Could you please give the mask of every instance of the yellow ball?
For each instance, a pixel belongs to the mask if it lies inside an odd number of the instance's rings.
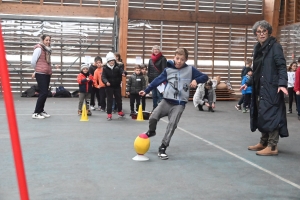
[[[143,133],[138,136],[137,137],[134,142],[134,148],[137,154],[142,155],[143,155],[149,150],[150,144],[150,140],[147,135]]]

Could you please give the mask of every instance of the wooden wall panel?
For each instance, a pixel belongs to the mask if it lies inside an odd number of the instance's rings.
[[[2,20],[2,25],[3,35],[6,51],[9,71],[11,76],[13,92],[23,92],[37,82],[30,77],[33,71],[30,63],[33,51],[33,47],[39,42],[39,34],[44,33],[52,35],[52,54],[51,58],[53,64],[61,65],[61,69],[54,69],[51,79],[51,85],[55,86],[63,84],[68,90],[73,91],[79,87],[76,81],[77,74],[79,73],[80,66],[85,60],[85,56],[91,56],[91,63],[95,57],[99,55],[104,59],[106,54],[114,49],[113,23],[100,23],[49,21],[39,21],[37,17],[37,20],[9,20],[11,19]]]

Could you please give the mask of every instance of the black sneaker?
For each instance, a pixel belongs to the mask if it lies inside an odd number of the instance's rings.
[[[152,137],[156,135],[156,132],[154,131],[148,131],[145,133],[148,137]]]
[[[167,160],[168,158],[168,156],[165,151],[166,151],[166,147],[159,147],[158,153],[158,157],[163,160]]]

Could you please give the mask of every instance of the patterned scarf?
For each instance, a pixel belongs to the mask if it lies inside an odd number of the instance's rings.
[[[50,58],[52,51],[51,47],[45,46],[44,44],[40,43],[39,45],[42,47],[45,52],[46,58],[46,62],[49,64],[51,64],[51,56]]]

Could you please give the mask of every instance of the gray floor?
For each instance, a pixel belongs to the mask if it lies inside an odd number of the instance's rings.
[[[259,132],[252,133],[249,129],[249,113],[244,114],[234,109],[235,102],[217,102],[216,113],[200,112],[193,107],[192,101],[188,103],[175,134],[167,151],[170,160],[162,161],[157,156],[157,150],[164,133],[167,123],[167,118],[163,118],[159,123],[156,137],[151,138],[151,146],[146,155],[151,159],[146,162],[138,162],[131,160],[135,155],[133,143],[137,135],[147,130],[148,121],[135,121],[128,116],[129,110],[129,99],[123,99],[124,110],[127,114],[124,119],[117,119],[115,114],[112,121],[106,121],[106,114],[95,111],[88,122],[80,122],[80,118],[77,114],[78,99],[74,98],[63,99],[57,98],[48,98],[45,109],[52,116],[48,119],[40,120],[30,119],[37,98],[21,98],[15,95],[15,105],[22,147],[30,199],[35,200],[92,200],[105,199],[131,200],[140,199],[147,200],[186,199],[233,200],[238,199],[249,200],[268,199],[273,200],[300,199],[300,175],[299,171],[300,161],[300,124],[295,113],[288,115],[290,137],[281,139],[279,143],[279,156],[265,157],[256,156],[254,152],[248,151],[246,146],[256,144],[259,140]],[[0,200],[14,200],[19,199],[19,195],[10,139],[3,99],[0,98]],[[147,99],[147,108],[152,107],[151,99]]]

